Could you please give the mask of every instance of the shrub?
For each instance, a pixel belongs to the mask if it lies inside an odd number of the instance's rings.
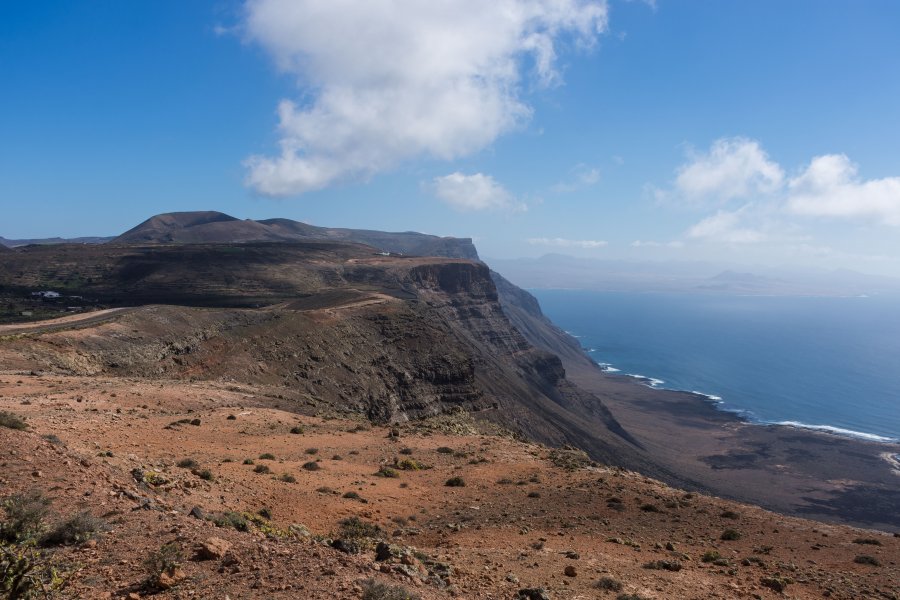
[[[87,511],[82,511],[60,522],[45,535],[41,539],[41,545],[48,546],[80,544],[88,540],[105,528],[106,524],[103,520],[93,516]]]
[[[353,491],[348,491],[342,495],[342,498],[349,499],[354,499],[358,500],[362,498],[361,497],[357,492]]]
[[[269,453],[264,453],[259,456],[260,461],[261,460],[275,460],[276,458],[273,454]]]
[[[530,491],[527,496],[530,498],[540,498],[541,496],[541,494],[539,492],[535,491]]]
[[[193,426],[199,426],[201,425],[201,421],[199,418],[195,418],[190,420],[189,424]]]
[[[298,425],[291,428],[290,431],[291,434],[299,435],[304,433],[304,428]]]
[[[449,479],[445,482],[445,486],[450,487],[463,487],[466,485],[464,479],[458,476],[456,476]]]
[[[679,561],[659,560],[655,560],[644,564],[642,568],[654,570],[663,570],[675,572],[682,570],[682,565]]]
[[[331,545],[336,549],[344,552],[357,554],[371,548],[374,544],[374,539],[379,538],[382,534],[382,529],[375,524],[363,521],[354,516],[341,521],[339,532],[334,536],[335,538]]]
[[[331,457],[331,460],[335,461],[339,461],[343,460],[343,457],[340,455],[336,454]]]
[[[321,466],[316,461],[310,461],[303,464],[302,468],[308,471],[316,471],[321,470]]]
[[[304,453],[310,455],[314,455],[318,454],[319,450],[319,449],[314,447],[310,447],[310,448],[305,449]]]
[[[5,521],[0,524],[0,539],[13,543],[25,541],[39,536],[43,531],[45,526],[44,521],[49,511],[50,500],[46,498],[38,491],[33,490],[23,494],[16,494],[5,499],[2,504],[6,517]]]
[[[622,583],[609,576],[602,576],[593,586],[598,589],[612,591],[621,591],[623,587]]]
[[[726,541],[733,541],[741,539],[741,534],[737,530],[731,529],[727,529],[721,534],[720,539]]]
[[[296,477],[288,473],[284,473],[279,476],[278,479],[283,482],[290,483],[296,483]]]
[[[209,481],[213,481],[214,477],[213,473],[209,469],[205,469],[199,470],[196,469],[192,471],[194,475],[204,480]]]
[[[226,418],[226,420],[235,420],[238,418],[233,414],[229,414]]]
[[[220,513],[213,516],[209,519],[218,527],[226,528],[228,527],[233,528],[239,531],[249,531],[249,522],[245,516],[240,513],[228,511],[230,512]]]
[[[363,591],[362,596],[362,600],[419,600],[420,596],[408,590],[401,586],[392,586],[371,579],[363,582],[362,585]]]
[[[707,550],[701,558],[701,562],[708,563],[713,562],[721,558],[720,552],[713,550]]]
[[[65,585],[66,581],[52,564],[50,558],[42,551],[35,549],[29,545],[13,545],[0,541],[0,595],[5,598],[12,599],[47,598],[54,597],[53,592]]]
[[[266,465],[256,465],[254,469],[252,470],[256,473],[261,474],[266,474],[271,473],[271,469]]]
[[[176,463],[179,468],[191,469],[195,469],[199,467],[199,463],[195,459],[191,458],[185,458],[180,460]]]
[[[381,467],[374,475],[387,478],[399,478],[399,473],[395,469],[388,467]]]
[[[172,542],[164,545],[157,550],[151,553],[144,561],[144,567],[147,574],[147,583],[153,587],[157,587],[159,583],[159,577],[165,573],[170,575],[176,571],[181,565],[183,558],[181,549],[176,543]]]
[[[246,465],[251,465],[255,464],[253,459],[249,458],[243,460],[243,464]]]
[[[875,566],[880,566],[881,564],[879,560],[875,557],[868,555],[859,555],[854,558],[854,563]]]
[[[655,505],[650,503],[646,503],[640,506],[640,510],[641,510],[645,512],[652,512],[656,513],[660,512],[660,509]]]
[[[258,515],[267,520],[271,520],[272,519],[272,515],[271,511],[268,507],[264,507],[257,511]]]
[[[5,411],[0,411],[0,427],[3,427],[16,430],[25,430],[28,426],[24,419],[12,413]]]
[[[405,447],[401,449],[400,448],[399,453],[403,455],[411,455],[413,454],[413,450],[409,447]]]
[[[880,546],[883,544],[880,540],[873,538],[857,538],[852,541],[856,544],[867,545],[873,545]]]
[[[734,520],[739,518],[739,514],[737,512],[730,510],[724,510],[720,515],[721,518],[730,519]]]
[[[454,450],[451,448],[444,446],[440,447],[439,447],[435,450],[439,453],[444,454],[453,454]]]

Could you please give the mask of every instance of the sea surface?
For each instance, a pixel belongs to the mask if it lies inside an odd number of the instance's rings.
[[[648,386],[698,392],[718,402],[721,409],[738,412],[752,421],[826,429],[840,435],[849,435],[884,441],[900,440],[900,299],[881,297],[775,297],[686,294],[596,292],[575,290],[530,290],[539,300],[546,315],[578,339],[596,361],[610,372],[641,377]]]

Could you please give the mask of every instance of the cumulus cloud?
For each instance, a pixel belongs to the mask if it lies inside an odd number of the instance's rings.
[[[609,242],[600,240],[575,240],[563,238],[529,238],[527,242],[532,245],[551,246],[557,247],[590,249],[606,247]]]
[[[455,209],[462,211],[509,210],[527,210],[523,204],[516,203],[514,197],[501,185],[490,176],[478,173],[469,176],[459,172],[455,172],[451,174],[433,179],[430,186],[434,194],[440,199]]]
[[[781,188],[784,178],[784,173],[781,167],[769,158],[758,142],[753,140],[739,137],[717,139],[707,153],[693,154],[690,161],[678,169],[675,184],[676,189],[684,197],[690,200],[709,200],[724,202],[737,198],[746,198],[761,194],[771,193]]]
[[[244,25],[246,37],[264,48],[283,71],[295,77],[307,96],[299,100],[283,99],[278,108],[280,153],[276,156],[252,156],[246,160],[248,185],[264,195],[283,196],[317,190],[342,181],[364,179],[419,156],[449,160],[474,153],[529,120],[532,111],[521,95],[522,81],[526,70],[540,86],[552,85],[561,79],[557,66],[558,51],[565,40],[589,47],[607,27],[606,0],[369,0],[247,0]]]
[[[744,226],[741,221],[745,209],[732,212],[726,211],[719,211],[715,214],[702,220],[691,228],[688,232],[688,237],[708,241],[732,244],[745,244],[766,241],[768,236],[762,231]]]
[[[788,210],[797,215],[870,219],[890,225],[900,226],[900,177],[894,177],[862,181],[858,176],[858,167],[843,153],[815,157],[801,174],[790,180],[787,204]]]

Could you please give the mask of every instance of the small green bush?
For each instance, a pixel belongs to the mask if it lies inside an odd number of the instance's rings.
[[[254,469],[252,470],[256,473],[261,474],[267,474],[271,473],[271,469],[266,465],[256,465]]]
[[[387,478],[399,478],[399,473],[395,469],[388,467],[381,467],[374,475]]]
[[[707,550],[701,558],[701,562],[708,563],[713,562],[721,558],[721,556],[719,552],[715,550]]]
[[[609,576],[602,576],[593,586],[598,589],[612,591],[621,591],[623,587],[622,583]]]
[[[882,542],[879,540],[874,538],[857,538],[852,541],[856,544],[882,546]]]
[[[370,579],[362,583],[363,592],[362,596],[362,600],[420,600],[420,596],[412,592],[401,586],[393,586]]]
[[[261,460],[275,460],[276,458],[273,454],[269,453],[264,453],[259,456],[260,461]]]
[[[444,446],[440,447],[439,447],[435,450],[439,453],[444,454],[453,454],[454,450],[451,448]]]
[[[185,458],[180,460],[176,463],[179,468],[191,469],[195,469],[199,467],[199,463],[195,459],[191,458]]]
[[[250,458],[248,458],[243,460],[243,464],[246,465],[251,465],[255,464],[254,460]]]
[[[83,511],[63,520],[57,524],[41,538],[41,545],[46,546],[71,545],[82,543],[90,539],[106,528],[106,524],[103,520],[93,516],[87,511]]]
[[[655,560],[644,564],[642,568],[654,570],[663,570],[675,572],[682,570],[682,565],[679,561],[671,560]]]
[[[726,541],[733,541],[741,539],[741,534],[737,530],[728,528],[721,534],[720,539]]]
[[[320,464],[314,461],[310,461],[303,464],[302,468],[308,471],[315,471],[322,470]]]
[[[240,513],[229,511],[230,512],[220,513],[213,516],[209,519],[218,527],[227,528],[233,528],[239,531],[249,531],[249,522],[245,516]]]
[[[24,419],[8,411],[0,411],[0,427],[3,427],[16,430],[24,430],[28,428],[28,426]]]
[[[298,425],[291,428],[290,431],[291,434],[299,435],[304,433],[304,428]]]
[[[200,470],[196,469],[192,471],[194,475],[204,480],[209,481],[213,481],[214,477],[213,473],[208,469],[204,469]]]
[[[463,487],[466,485],[464,479],[458,476],[456,476],[449,479],[445,482],[445,486],[450,487]]]
[[[44,531],[45,527],[44,521],[48,514],[51,501],[35,489],[25,493],[13,495],[3,500],[2,507],[6,515],[5,521],[0,524],[0,539],[13,543],[17,543],[36,538]]]
[[[284,473],[278,477],[279,480],[283,482],[290,483],[296,483],[296,477],[288,473]]]
[[[320,449],[313,447],[311,447],[304,450],[304,453],[310,455],[314,455],[318,454],[319,450]]]
[[[879,560],[875,557],[868,555],[859,555],[854,558],[854,563],[875,566],[880,566],[881,564]]]
[[[151,587],[157,587],[161,575],[165,573],[170,574],[174,573],[181,565],[183,561],[183,556],[181,548],[176,543],[172,542],[164,545],[157,550],[151,553],[144,561],[144,567],[147,574],[147,579],[146,583]]]

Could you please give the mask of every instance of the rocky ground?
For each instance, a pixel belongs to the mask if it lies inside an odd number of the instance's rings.
[[[900,538],[885,533],[792,518],[718,498],[684,492],[629,471],[591,463],[579,451],[561,451],[519,441],[462,413],[389,427],[332,415],[301,416],[278,407],[278,400],[251,386],[225,383],[66,376],[8,370],[0,376],[0,406],[6,426],[0,428],[0,495],[8,507],[0,531],[10,535],[13,510],[29,492],[50,499],[44,530],[71,534],[66,536],[29,535],[44,542],[33,561],[48,561],[60,570],[60,598],[367,598],[629,598],[899,598],[900,590]],[[61,528],[58,523],[86,511],[87,515]],[[3,547],[28,551],[26,546],[7,541]]]

